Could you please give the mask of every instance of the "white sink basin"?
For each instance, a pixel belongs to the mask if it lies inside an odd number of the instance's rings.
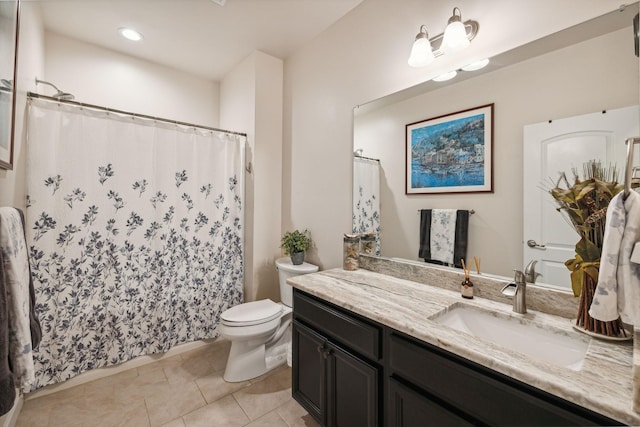
[[[560,329],[546,328],[521,318],[497,312],[487,311],[474,307],[457,303],[444,312],[435,316],[431,320],[443,325],[529,356],[541,360],[577,371],[581,369],[584,358],[586,354],[589,342],[589,338],[569,335]]]

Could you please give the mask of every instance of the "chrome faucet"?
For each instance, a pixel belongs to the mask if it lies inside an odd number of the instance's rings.
[[[501,291],[504,295],[513,297],[513,310],[515,313],[524,314],[527,312],[526,303],[526,283],[525,274],[518,270],[514,270],[515,272],[514,282],[506,285]]]

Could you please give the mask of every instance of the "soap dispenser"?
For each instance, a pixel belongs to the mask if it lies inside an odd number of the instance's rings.
[[[464,280],[461,285],[461,297],[468,299],[472,299],[474,295],[473,283],[470,280],[470,269],[467,269],[465,263],[464,259],[461,259],[461,263],[463,268],[464,274]]]

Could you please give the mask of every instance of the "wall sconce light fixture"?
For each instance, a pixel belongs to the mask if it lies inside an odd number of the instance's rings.
[[[475,37],[479,29],[479,24],[477,21],[469,20],[463,22],[459,7],[454,7],[453,14],[449,19],[444,32],[430,39],[425,25],[421,25],[412,47],[408,63],[411,67],[424,67],[434,60],[433,59],[446,53],[454,53],[468,46]]]

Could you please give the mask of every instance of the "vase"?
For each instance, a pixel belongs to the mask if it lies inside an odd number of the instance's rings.
[[[303,264],[305,255],[305,252],[297,252],[290,255],[291,259],[293,265],[299,265]]]
[[[602,321],[592,318],[588,312],[594,297],[597,284],[596,280],[588,274],[583,274],[582,289],[580,295],[578,314],[576,321],[576,326],[590,332],[611,337],[618,337],[624,334],[623,325],[619,317],[616,321]]]

